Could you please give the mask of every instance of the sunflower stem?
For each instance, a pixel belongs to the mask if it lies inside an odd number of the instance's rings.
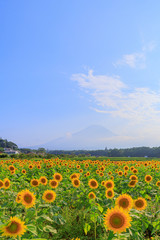
[[[96,210],[95,212],[95,216],[94,223],[94,227],[95,239],[96,240]],[[94,204],[96,207],[96,203],[94,198]]]
[[[35,227],[36,225],[36,231],[37,229],[37,208],[35,203],[35,216],[36,222]]]
[[[117,240],[121,239],[120,238],[120,234],[118,232],[117,234]]]
[[[94,228],[95,232],[95,240],[96,240],[96,219],[95,222],[95,230]]]

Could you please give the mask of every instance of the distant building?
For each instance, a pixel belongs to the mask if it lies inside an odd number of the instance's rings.
[[[9,154],[18,154],[21,153],[17,150],[14,150],[10,148],[4,148],[4,153]]]

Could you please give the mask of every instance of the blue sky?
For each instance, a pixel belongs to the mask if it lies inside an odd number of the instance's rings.
[[[0,132],[0,137],[16,142],[19,146],[29,146],[44,143],[58,137],[76,132],[93,124],[101,125],[121,136],[123,144],[113,143],[113,147],[144,146],[159,146],[160,138],[160,69],[159,65],[160,59],[160,2],[147,0],[137,1],[117,0],[113,1],[79,0],[59,1],[49,0],[45,1],[39,0],[30,1],[10,0],[0,2],[0,78],[1,88],[0,99],[1,103]]]

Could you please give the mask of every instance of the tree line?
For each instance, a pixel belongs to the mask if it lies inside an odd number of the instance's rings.
[[[97,156],[97,157],[101,156],[112,157],[158,157],[159,159],[160,155],[160,147],[148,147],[142,146],[144,147],[136,147],[119,149],[117,148],[109,149],[105,148],[104,150],[81,150],[69,151],[57,150],[47,151],[49,154],[60,155],[64,154],[63,155],[67,154],[72,155],[92,156]]]
[[[1,150],[3,153],[4,149],[5,148],[10,148],[14,150],[18,150],[18,146],[14,143],[11,141],[6,140],[8,139],[4,139],[0,138],[0,152]]]
[[[158,147],[148,147],[142,146],[142,147],[122,148],[118,149],[118,148],[107,149],[107,146],[105,149],[93,150],[47,150],[44,148],[35,149],[25,148],[18,148],[17,144],[14,143],[5,139],[0,138],[0,152],[4,152],[4,148],[10,148],[14,150],[19,150],[21,154],[40,155],[38,156],[42,155],[47,157],[58,156],[63,157],[68,156],[72,157],[77,156],[82,157],[93,156],[97,157],[101,156],[112,157],[154,157],[160,158],[160,146]]]

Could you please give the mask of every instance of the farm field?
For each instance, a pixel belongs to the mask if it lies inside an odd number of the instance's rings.
[[[60,240],[82,240],[127,239],[132,240],[155,239],[160,239],[160,159],[131,158],[106,158],[102,157],[98,158],[61,159],[57,158],[53,159],[10,159],[0,160],[0,239],[21,239],[26,240],[30,239],[45,240],[51,239]]]

